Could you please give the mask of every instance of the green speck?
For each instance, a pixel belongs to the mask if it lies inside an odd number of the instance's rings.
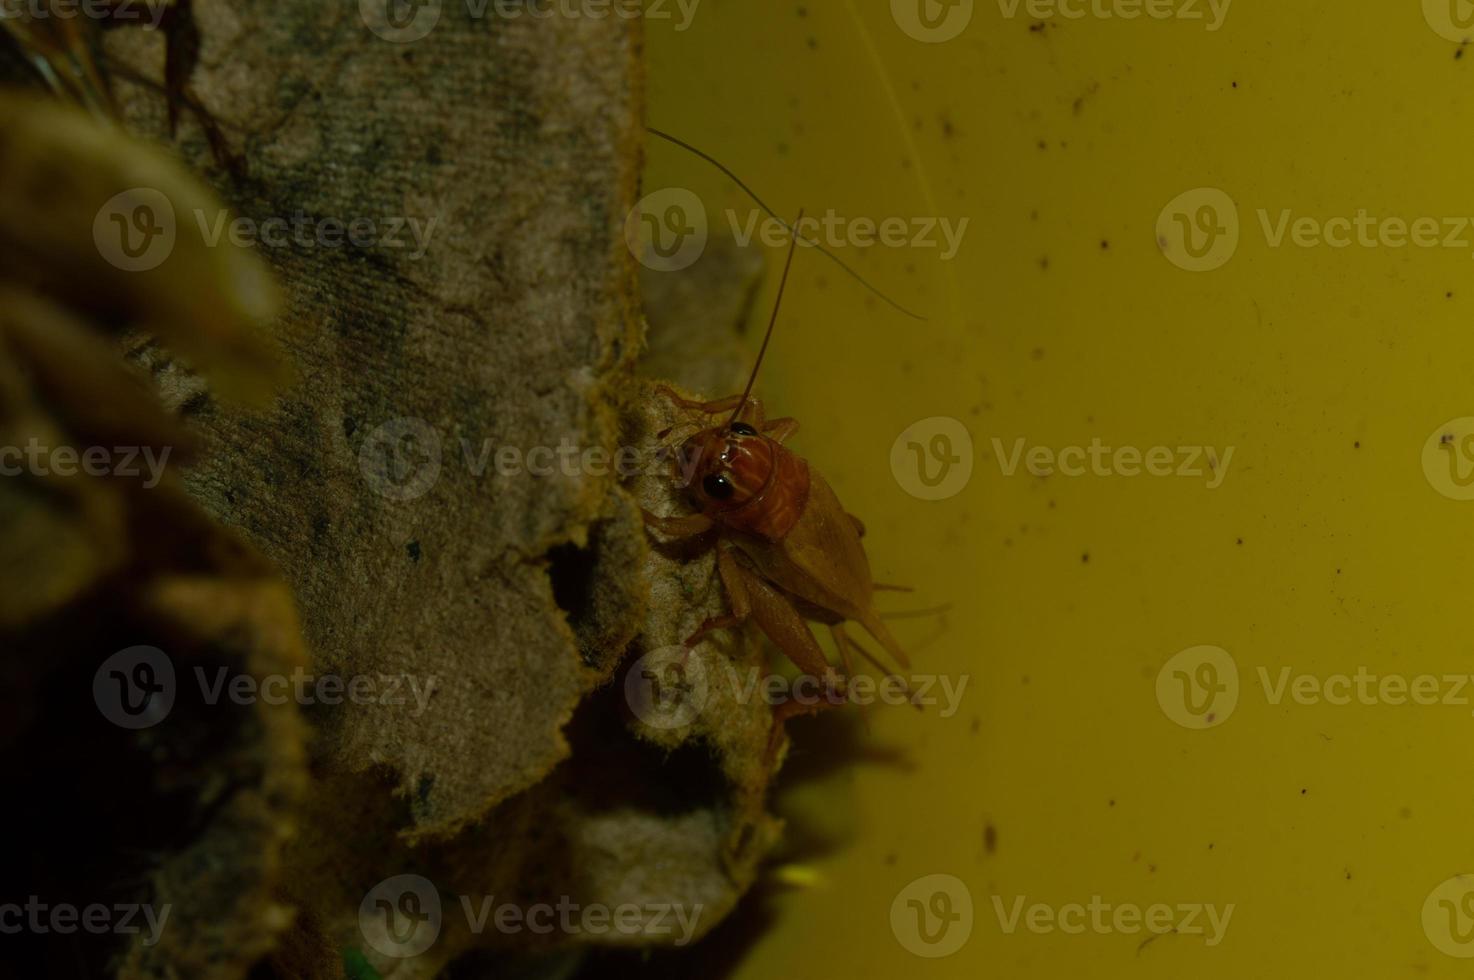
[[[381,974],[371,965],[362,951],[356,948],[348,948],[343,952],[343,961],[345,972],[350,980],[382,980]]]

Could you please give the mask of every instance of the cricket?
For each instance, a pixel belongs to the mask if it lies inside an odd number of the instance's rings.
[[[864,522],[846,510],[825,478],[805,459],[784,446],[800,427],[792,417],[767,418],[761,400],[751,394],[775,329],[799,237],[794,230],[761,347],[743,393],[710,401],[691,400],[665,385],[658,393],[698,419],[672,455],[674,476],[696,509],[690,514],[666,517],[643,511],[645,525],[661,536],[678,539],[716,534],[716,566],[731,612],[706,619],[684,642],[687,652],[713,631],[740,627],[750,620],[796,667],[825,684],[826,697],[805,704],[792,699],[776,707],[768,754],[771,760],[781,743],[786,719],[843,703],[845,679],[852,674],[855,654],[884,669],[880,659],[858,643],[845,624],[859,623],[903,669],[911,662],[874,607],[876,589],[907,590],[875,583],[863,544]],[[829,663],[809,623],[828,626],[843,666],[842,674]]]

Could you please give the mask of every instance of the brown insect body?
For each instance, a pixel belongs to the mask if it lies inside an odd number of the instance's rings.
[[[677,461],[680,479],[699,512],[677,518],[644,514],[647,525],[677,538],[717,531],[717,568],[729,598],[732,614],[708,619],[684,643],[690,648],[712,630],[734,627],[751,618],[801,671],[824,679],[832,694],[841,695],[845,683],[826,659],[806,620],[828,624],[848,674],[852,651],[875,661],[844,632],[845,621],[858,622],[904,667],[909,659],[873,608],[874,583],[861,539],[864,526],[844,509],[830,486],[807,462],[782,444],[799,428],[795,419],[765,419],[760,401],[748,397],[762,359],[762,352],[742,395],[708,402],[687,399],[667,387],[661,392],[678,406],[711,416],[730,414],[723,424],[703,427],[682,442]],[[844,702],[841,696],[814,704],[784,703],[775,714],[774,747],[785,717]],[[776,304],[762,347],[765,352],[777,316]],[[779,298],[794,255],[790,247]]]
[[[872,575],[861,540],[861,523],[845,511],[831,487],[803,458],[746,422],[705,429],[686,440],[681,451],[684,472],[692,475],[687,490],[702,514],[711,519],[766,578],[805,605],[808,616],[826,622],[859,621],[903,666],[908,662],[904,652],[874,612]],[[738,414],[750,416],[763,426],[761,404],[751,398]],[[785,438],[798,428],[790,419],[773,423]]]
[[[743,536],[734,541],[773,582],[809,606],[809,617],[832,622],[818,611],[835,614],[839,620],[859,622],[901,666],[910,666],[908,657],[876,613],[873,602],[874,587],[868,561],[861,542],[857,520],[843,510],[835,494],[821,476],[812,475],[811,503],[784,541],[777,542]]]
[[[804,513],[810,491],[810,472],[807,462],[775,441],[756,432],[749,426],[744,425],[736,432],[730,427],[711,427],[686,440],[681,457],[698,475],[689,488],[700,509],[719,523],[734,530],[761,536],[771,541],[783,540]],[[731,486],[732,492],[724,498],[706,492],[706,487]]]

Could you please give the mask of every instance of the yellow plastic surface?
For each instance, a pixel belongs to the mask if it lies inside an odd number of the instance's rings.
[[[673,0],[649,19],[650,121],[721,158],[781,213],[868,219],[968,221],[959,248],[842,244],[834,251],[926,322],[891,311],[811,248],[800,251],[760,390],[772,413],[802,420],[795,445],[864,521],[876,579],[917,588],[880,597],[887,611],[952,604],[946,616],[892,622],[915,656],[911,674],[967,683],[956,711],[873,708],[856,758],[783,796],[785,813],[838,846],[786,853],[772,890],[773,920],[740,961],[735,977],[1242,978],[1474,976],[1474,871],[1474,641],[1467,626],[1474,561],[1474,451],[1474,193],[1474,56],[1460,58],[1460,4],[1239,2],[1070,3],[702,0],[687,21]],[[749,221],[752,204],[703,162],[652,141],[646,191],[685,187],[702,200],[710,227]],[[943,467],[933,449],[972,469],[956,493],[934,501],[915,467],[920,452],[934,481]],[[917,41],[920,5],[944,33],[966,18],[955,38]],[[1398,223],[1424,218],[1420,240],[1399,245]],[[782,247],[754,315],[765,319]]]

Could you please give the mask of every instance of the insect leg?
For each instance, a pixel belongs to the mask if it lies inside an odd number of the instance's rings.
[[[664,397],[680,408],[693,410],[710,415],[724,414],[736,409],[744,397],[740,394],[734,395],[719,399],[706,401],[685,398],[668,385],[661,385],[656,388],[656,393]],[[748,397],[739,418],[759,428],[763,427],[763,411],[761,401],[753,397]]]
[[[704,621],[682,644],[688,649],[693,648],[702,638],[714,631],[736,627],[746,620],[750,613],[750,603],[746,581],[740,576],[740,570],[730,547],[718,547],[716,565],[728,598],[730,614],[711,617]]]
[[[780,651],[804,673],[828,681],[842,683],[843,678],[828,661],[808,625],[789,599],[770,584],[753,573],[739,567],[737,574],[742,578],[748,596],[751,616]]]
[[[824,696],[811,699],[791,698],[774,708],[772,730],[766,755],[769,762],[773,761],[781,744],[785,721],[794,716],[814,713],[845,704],[845,678],[828,662],[808,625],[790,600],[772,585],[736,560],[731,561],[732,578],[746,594],[749,615],[782,653],[807,676],[823,681]]]
[[[845,676],[849,677],[854,675],[855,671],[851,657],[851,650],[853,642],[844,630],[842,623],[832,623],[830,627],[831,633],[840,656]],[[868,732],[869,728],[867,705],[862,701],[859,706],[862,720]]]
[[[870,608],[855,618],[882,646],[903,668],[909,668],[910,662],[906,653],[874,610]]]
[[[700,513],[670,517],[658,516],[642,508],[642,516],[645,525],[669,537],[676,538],[692,537],[709,531],[715,525],[712,519]]]
[[[697,410],[706,414],[720,414],[730,411],[738,405],[741,395],[734,395],[717,400],[705,401],[694,399],[688,399],[681,395],[672,386],[661,384],[655,389],[656,393],[665,398],[680,408]]]
[[[921,706],[915,702],[913,694],[905,679],[890,673],[890,668],[881,662],[878,657],[861,645],[843,629],[843,624],[834,624],[831,628],[835,635],[836,642],[843,650],[846,646],[852,649],[887,676],[892,677],[900,683],[901,689],[906,695],[908,700],[920,711]],[[851,672],[847,661],[846,672]]]
[[[799,422],[793,418],[785,417],[768,421],[761,426],[761,431],[770,438],[781,444],[797,432],[800,426]]]

